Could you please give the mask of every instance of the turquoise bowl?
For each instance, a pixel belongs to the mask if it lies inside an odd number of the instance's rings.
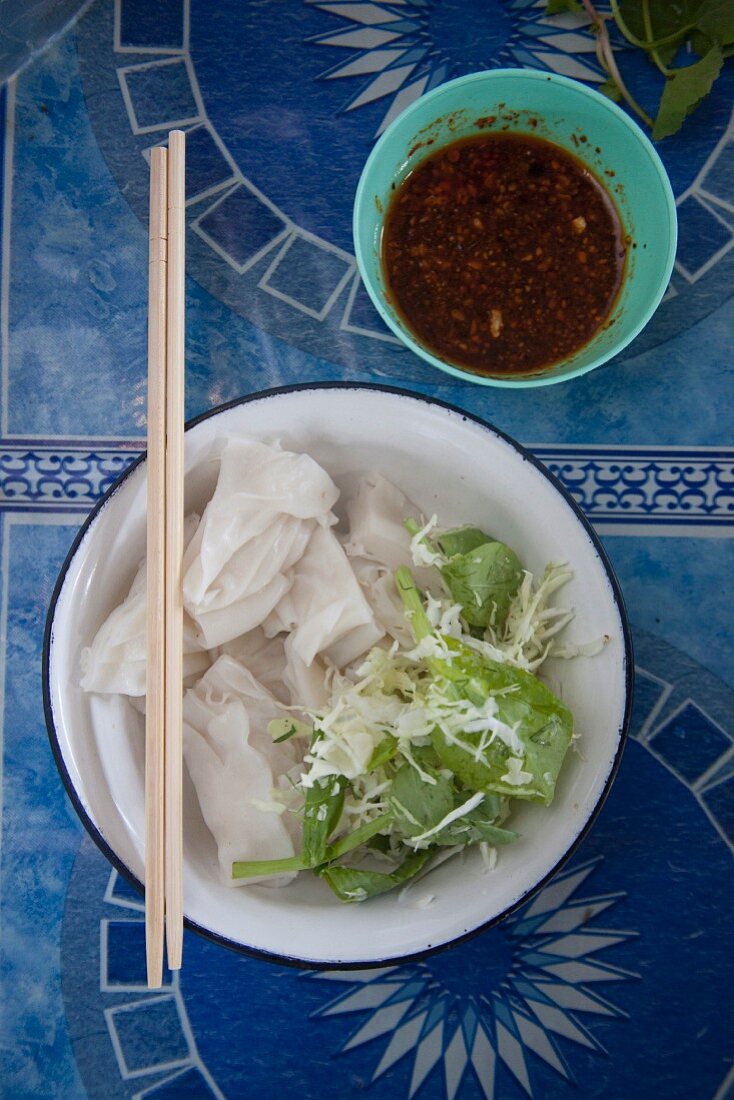
[[[674,261],[677,237],[676,206],[671,186],[660,158],[643,132],[623,111],[603,95],[570,78],[524,69],[498,69],[468,75],[441,85],[416,101],[397,117],[377,141],[363,169],[355,197],[353,227],[357,263],[366,288],[386,324],[414,352],[438,368],[467,382],[512,388],[543,386],[580,376],[609,360],[627,346],[649,321],[667,288]],[[594,338],[575,354],[539,373],[495,376],[479,374],[444,359],[427,349],[409,330],[391,304],[383,275],[380,255],[384,219],[392,194],[408,174],[438,149],[458,139],[500,130],[544,137],[572,153],[606,186],[618,209],[629,244],[623,285],[611,316]]]

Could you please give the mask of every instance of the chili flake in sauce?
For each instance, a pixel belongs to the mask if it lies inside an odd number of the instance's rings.
[[[543,370],[585,346],[609,317],[621,286],[626,253],[621,222],[613,201],[599,181],[573,155],[542,139],[509,132],[460,139],[427,158],[405,179],[391,201],[383,233],[382,260],[391,300],[421,343],[441,357],[480,373],[522,374]]]

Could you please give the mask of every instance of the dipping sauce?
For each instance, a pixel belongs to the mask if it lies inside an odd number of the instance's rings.
[[[430,156],[405,178],[389,205],[383,233],[382,262],[390,299],[415,337],[435,354],[469,370],[493,375],[537,373],[585,346],[609,318],[621,285],[626,255],[623,228],[613,200],[595,176],[573,155],[543,139],[513,133],[496,133],[461,139]]]

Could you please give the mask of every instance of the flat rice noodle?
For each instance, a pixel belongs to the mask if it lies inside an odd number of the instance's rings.
[[[232,862],[288,858],[294,855],[300,845],[299,820],[294,814],[274,812],[279,800],[277,790],[280,778],[297,764],[298,747],[292,742],[275,744],[267,731],[268,721],[286,714],[275,699],[246,668],[229,656],[222,655],[194,687],[185,693],[183,705],[184,724],[183,741],[184,758],[197,795],[203,817],[216,842],[222,882],[232,886],[253,885],[260,879],[234,880],[231,874]],[[265,879],[268,885],[285,885],[294,875]]]
[[[316,525],[329,525],[335,521],[331,511],[339,493],[328,474],[309,455],[298,455],[251,440],[231,438],[223,450],[217,486],[184,557],[183,596],[186,609],[199,626],[202,645],[211,650],[259,626],[285,595],[294,580],[289,571],[302,557]]]
[[[265,632],[271,636],[282,631],[291,631],[291,650],[308,667],[320,653],[327,653],[333,662],[341,666],[349,663],[379,640],[383,634],[361,589],[341,544],[329,528],[317,526],[301,559],[294,570],[293,585],[264,625]]]

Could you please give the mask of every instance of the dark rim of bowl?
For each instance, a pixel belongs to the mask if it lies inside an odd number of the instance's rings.
[[[245,955],[302,969],[319,970],[361,970],[418,962],[438,952],[465,942],[496,925],[516,911],[549,882],[574,854],[594,823],[607,797],[619,767],[627,738],[632,706],[634,672],[632,640],[622,593],[612,566],[596,532],[568,491],[538,459],[512,438],[483,419],[452,404],[401,388],[374,383],[327,381],[289,385],[256,392],[215,407],[189,420],[185,426],[186,431],[214,416],[238,406],[290,393],[317,390],[375,391],[404,397],[442,408],[478,425],[506,442],[524,459],[536,467],[567,503],[586,532],[605,570],[619,615],[625,650],[625,709],[619,729],[617,750],[598,799],[584,824],[560,859],[538,882],[491,919],[447,941],[410,954],[365,961],[311,960],[270,952],[232,940],[186,917],[183,926],[211,941]],[[71,564],[83,539],[98,515],[122,484],[147,457],[144,451],[116,480],[90,512],[76,535],[58,576],[50,602],[45,625],[42,658],[43,701],[46,724],[53,756],[67,792],[78,816],[93,841],[117,871],[144,896],[144,885],[111,848],[83,806],[69,775],[56,731],[51,698],[50,667],[55,611]]]

